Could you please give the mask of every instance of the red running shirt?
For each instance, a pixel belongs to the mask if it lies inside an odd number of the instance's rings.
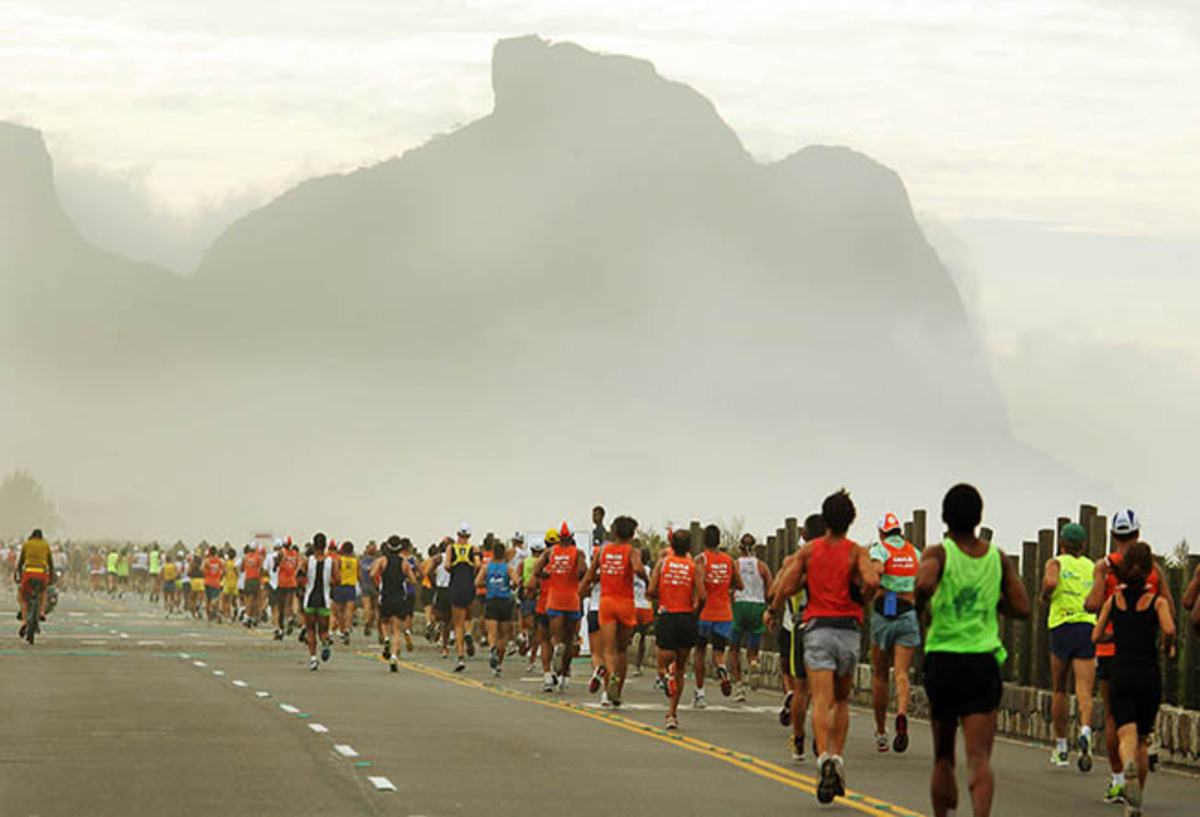
[[[705,550],[704,557],[706,599],[700,620],[705,621],[720,622],[732,620],[732,611],[730,599],[730,590],[735,564],[730,556],[718,550]]]
[[[633,575],[631,557],[632,545],[628,543],[620,544],[609,543],[602,548],[599,556],[600,562],[599,573],[602,599],[623,600],[633,601]]]
[[[694,613],[693,602],[694,582],[696,566],[690,558],[670,554],[663,561],[659,578],[658,595],[659,611],[667,613]]]

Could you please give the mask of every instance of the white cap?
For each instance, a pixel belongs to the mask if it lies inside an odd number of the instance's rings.
[[[460,525],[458,529],[458,534],[465,536],[471,536],[471,528],[469,523],[464,521]]]
[[[1115,514],[1112,521],[1111,529],[1113,534],[1120,535],[1128,535],[1138,532],[1140,528],[1139,522],[1133,510],[1129,509],[1124,509]]]

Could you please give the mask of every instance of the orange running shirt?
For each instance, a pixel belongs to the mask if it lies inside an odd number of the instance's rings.
[[[663,561],[659,578],[658,599],[660,612],[671,613],[694,613],[693,602],[694,582],[696,566],[690,558],[673,555],[669,555]]]
[[[221,586],[224,564],[223,560],[217,557],[209,557],[203,562],[204,582],[205,586],[217,588]]]
[[[577,569],[578,550],[574,545],[566,546],[559,544],[551,550],[547,563],[546,570],[549,576],[544,583],[543,594],[547,596],[548,610],[577,611],[581,609],[578,591],[578,580]]]
[[[733,559],[727,554],[716,550],[705,550],[704,558],[706,598],[705,605],[700,617],[701,621],[723,622],[732,620],[732,609],[730,601],[730,587],[735,567]]]
[[[256,580],[260,579],[263,560],[262,554],[254,551],[245,555],[243,562],[244,575],[247,580]]]
[[[279,564],[279,575],[278,579],[280,588],[295,588],[297,585],[297,574],[299,563],[299,555],[289,550],[284,553],[281,558]]]
[[[605,545],[600,552],[600,573],[601,599],[626,600],[633,601],[633,575],[631,557],[632,547],[630,543],[619,544],[611,543]]]

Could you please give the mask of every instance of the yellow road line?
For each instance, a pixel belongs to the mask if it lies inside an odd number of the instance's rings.
[[[816,779],[749,754],[675,733],[609,712],[600,713],[575,704],[551,700],[526,693],[483,683],[410,661],[398,663],[401,669],[420,673],[465,687],[544,706],[581,716],[680,748],[710,757],[757,775],[810,794],[816,791]],[[923,817],[922,813],[852,790],[847,790],[847,795],[839,800],[845,805],[876,817]],[[378,653],[357,652],[358,656],[384,661]]]

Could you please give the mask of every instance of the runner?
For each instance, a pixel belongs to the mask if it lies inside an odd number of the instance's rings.
[[[193,618],[200,619],[203,614],[204,600],[206,595],[204,565],[202,546],[197,546],[196,552],[188,554],[187,559],[189,584],[189,610]]]
[[[177,563],[168,556],[162,564],[162,597],[165,615],[169,616],[173,613],[178,611],[179,599],[177,588],[177,581],[179,574]]]
[[[140,596],[146,595],[148,588],[149,564],[149,555],[144,547],[135,547],[131,560],[132,584],[133,590]]]
[[[1083,608],[1093,586],[1095,566],[1084,554],[1088,534],[1081,525],[1070,523],[1061,530],[1059,553],[1045,564],[1041,595],[1043,601],[1049,605],[1048,625],[1051,645],[1052,717],[1056,740],[1050,759],[1053,765],[1063,767],[1069,765],[1068,740],[1068,706],[1067,683],[1069,673],[1073,671],[1080,726],[1077,764],[1080,771],[1086,773],[1092,768],[1092,725],[1095,669],[1095,646],[1091,637],[1096,618]]]
[[[130,588],[131,559],[128,545],[120,550],[116,566],[117,588],[118,592],[116,597],[123,598]]]
[[[593,644],[593,651],[601,655],[601,665],[593,676],[590,690],[593,694],[600,689],[600,683],[607,680],[600,706],[620,706],[627,671],[629,641],[638,624],[634,593],[634,578],[639,575],[648,581],[640,552],[631,544],[637,528],[637,521],[627,516],[621,516],[614,520],[613,531],[616,542],[605,544],[594,559],[579,587],[579,596],[587,595],[593,586],[600,586],[601,592],[598,614],[600,627],[598,642]]]
[[[929,604],[931,621],[926,640],[925,687],[929,701],[934,749],[931,796],[935,817],[955,814],[959,798],[954,770],[956,737],[960,722],[963,732],[973,812],[978,817],[990,815],[994,786],[990,760],[1002,687],[1000,669],[1007,655],[999,635],[998,610],[1013,618],[1028,618],[1031,605],[1016,569],[997,547],[977,537],[975,531],[982,518],[983,500],[976,488],[961,483],[951,488],[943,499],[942,518],[949,532],[941,544],[928,547],[921,558],[916,587],[918,609]]]
[[[636,573],[633,580],[634,584],[634,601],[637,623],[634,634],[638,639],[638,647],[635,660],[635,667],[632,673],[633,677],[641,677],[643,673],[644,663],[650,627],[654,619],[654,612],[653,605],[648,596],[648,579]],[[651,565],[651,554],[648,548],[642,547],[640,553],[643,566]]]
[[[108,594],[112,596],[116,595],[118,588],[117,571],[119,559],[119,554],[116,548],[114,548],[108,552],[105,560],[106,568]]]
[[[745,644],[751,674],[759,672],[759,653],[765,629],[766,591],[772,584],[773,578],[769,568],[756,553],[755,536],[746,532],[741,538],[739,544],[741,555],[736,563],[737,573],[743,587],[735,593],[733,606],[732,659],[731,666],[735,691],[734,701],[744,702],[750,690],[750,684],[744,682],[740,657],[741,645]]]
[[[254,628],[259,625],[261,613],[261,587],[263,576],[263,569],[264,557],[261,552],[253,549],[248,549],[242,560],[241,571],[246,608],[244,619],[244,623],[247,628]]]
[[[670,731],[678,730],[678,705],[684,690],[686,669],[691,651],[697,640],[696,612],[705,602],[705,584],[703,567],[695,562],[690,555],[692,539],[688,530],[679,530],[670,535],[670,549],[664,550],[650,577],[649,594],[655,599],[658,611],[655,626],[658,655],[658,677],[670,703],[664,727]]]
[[[1171,605],[1147,580],[1157,570],[1149,546],[1141,541],[1129,544],[1117,571],[1119,584],[1116,590],[1106,601],[1093,630],[1093,638],[1096,642],[1113,640],[1118,646],[1108,672],[1114,720],[1118,729],[1118,750],[1122,765],[1126,817],[1140,817],[1149,767],[1148,742],[1154,727],[1162,695],[1162,682],[1157,637],[1161,630],[1167,657],[1174,658],[1176,633]]]
[[[1119,585],[1118,572],[1125,553],[1140,537],[1140,522],[1132,510],[1126,509],[1113,514],[1111,530],[1115,551],[1095,564],[1092,587],[1084,606],[1088,613],[1099,613],[1106,601],[1115,594]],[[1125,803],[1124,791],[1126,783],[1119,748],[1118,728],[1113,718],[1113,705],[1108,675],[1117,651],[1117,644],[1110,639],[1096,643],[1096,679],[1098,680],[1105,711],[1105,740],[1111,776],[1104,800],[1109,803]],[[1156,566],[1145,582],[1153,592],[1157,593],[1166,585]],[[1164,596],[1170,604],[1170,596]]]
[[[547,543],[553,538],[557,540],[551,549],[542,555],[535,566],[535,573],[544,577],[542,592],[546,597],[546,614],[549,624],[549,642],[553,647],[552,655],[543,647],[544,690],[564,692],[568,686],[572,659],[576,643],[579,623],[582,616],[579,583],[586,570],[585,559],[576,546],[570,526],[564,521],[560,531],[547,531]]]
[[[382,644],[386,638],[381,626],[379,603],[379,588],[376,580],[372,578],[371,567],[373,563],[380,555],[375,541],[371,540],[365,549],[363,555],[359,560],[359,573],[358,582],[360,589],[360,598],[363,616],[363,635],[369,637],[374,627],[378,633],[378,640]]]
[[[434,608],[434,595],[433,578],[436,572],[435,560],[437,556],[437,545],[431,545],[428,549],[426,559],[421,563],[419,573],[421,577],[420,588],[420,602],[424,610],[425,622],[425,637],[428,642],[433,643],[434,627],[436,623]]]
[[[553,531],[553,542],[548,538],[533,541],[530,546],[530,555],[526,558],[522,574],[522,616],[528,619],[529,642],[527,656],[527,674],[533,673],[540,650],[544,656],[548,648],[549,626],[545,605],[548,597],[543,591],[537,568],[538,563],[544,552],[549,541],[551,545],[557,541],[557,531]]]
[[[474,583],[480,560],[475,548],[470,545],[471,527],[465,522],[460,525],[457,535],[457,541],[447,549],[443,566],[450,572],[449,596],[452,622],[458,659],[454,671],[462,672],[466,669],[465,655],[474,656],[474,645],[468,628],[470,609],[475,597]]]
[[[792,733],[789,737],[789,747],[793,761],[805,762],[805,727],[810,700],[807,670],[804,661],[803,633],[801,627],[803,613],[807,605],[807,590],[803,588],[792,596],[780,599],[778,590],[781,580],[798,557],[799,550],[784,560],[768,594],[768,604],[783,609],[779,621],[779,650],[781,674],[785,696],[779,715],[781,726],[791,726]],[[818,513],[808,516],[800,533],[801,545],[824,536],[827,531],[823,518]]]
[[[356,590],[358,579],[358,561],[354,554],[354,546],[352,542],[346,541],[341,544],[339,562],[338,581],[332,586],[332,598],[334,605],[331,637],[340,637],[342,645],[349,645],[355,606]]]
[[[277,568],[277,587],[275,592],[276,602],[273,609],[276,620],[275,640],[281,641],[284,636],[292,634],[295,624],[295,616],[299,614],[296,606],[297,602],[298,586],[297,574],[300,566],[300,555],[297,546],[288,539],[279,558]]]
[[[89,593],[93,595],[97,593],[102,592],[105,588],[105,561],[104,556],[99,549],[92,548],[88,557],[89,571]]]
[[[149,586],[149,602],[156,603],[160,598],[162,563],[162,554],[157,543],[153,543],[148,556]]]
[[[400,621],[406,649],[410,653],[414,650],[411,631],[417,599],[418,580],[421,578],[420,569],[411,540],[407,538],[401,538],[401,557],[405,559],[414,579],[405,583],[406,594],[402,606]]]
[[[507,550],[501,540],[495,539],[491,556],[485,568],[480,570],[476,580],[476,585],[486,590],[484,615],[487,638],[490,645],[489,667],[495,677],[499,677],[511,633],[513,617],[513,588],[515,584]]]
[[[304,599],[302,606],[305,623],[306,639],[310,658],[309,667],[312,672],[319,669],[316,646],[318,637],[322,643],[320,661],[328,661],[331,655],[331,639],[329,633],[331,606],[330,587],[339,585],[340,560],[328,558],[326,552],[327,539],[324,533],[316,533],[313,539],[313,551],[307,562],[304,572],[306,583]]]
[[[390,672],[398,672],[398,660],[399,642],[403,632],[403,622],[407,595],[406,582],[416,582],[416,577],[409,562],[404,553],[405,540],[396,535],[391,535],[385,543],[382,553],[372,560],[370,580],[380,588],[379,603],[379,626],[383,640],[382,655],[389,663]]]
[[[886,752],[889,748],[886,721],[889,698],[889,669],[894,668],[897,706],[896,733],[891,746],[898,754],[906,751],[909,741],[907,715],[910,699],[910,682],[909,673],[915,653],[921,642],[920,628],[915,608],[915,583],[919,565],[920,554],[914,546],[903,538],[903,529],[895,513],[888,513],[877,525],[879,540],[871,549],[869,555],[879,578],[881,593],[875,600],[871,618],[872,696],[876,729],[875,741],[878,752]]]
[[[28,601],[36,586],[45,595],[50,587],[55,581],[55,572],[52,552],[40,529],[34,529],[31,533],[29,539],[22,545],[13,574],[13,581],[19,585],[20,619],[23,623],[19,629],[19,636],[23,638],[26,633],[26,621],[28,614]],[[44,621],[46,617],[45,601],[38,619]]]
[[[845,793],[844,746],[849,725],[848,699],[858,661],[864,602],[869,602],[879,583],[879,577],[871,565],[867,551],[845,536],[856,516],[856,510],[848,493],[844,489],[824,499],[822,512],[828,531],[825,536],[805,543],[782,579],[770,610],[772,622],[778,616],[784,599],[795,595],[807,581],[808,602],[803,614],[803,636],[806,667],[812,694],[813,724],[820,777],[816,794],[819,802],[828,803]]]
[[[211,622],[217,619],[219,612],[218,608],[221,591],[224,568],[224,562],[218,554],[216,547],[210,547],[202,566],[206,617]]]
[[[445,554],[449,553],[450,543],[444,542],[439,547],[434,568],[434,581],[435,587],[434,604],[435,614],[438,621],[437,629],[441,644],[441,657],[448,658],[448,641],[451,630],[452,618],[451,591],[450,593],[451,573],[445,563]]]
[[[710,638],[713,646],[713,659],[722,694],[728,697],[732,691],[732,682],[725,661],[725,649],[732,635],[733,615],[731,604],[731,592],[745,589],[732,557],[719,550],[721,534],[719,527],[710,524],[703,530],[705,549],[696,560],[704,575],[706,600],[700,615],[694,659],[694,674],[696,686],[692,708],[703,709],[707,706],[704,687],[706,664],[706,650]]]
[[[220,604],[221,617],[229,621],[233,621],[236,613],[235,609],[237,600],[238,570],[235,551],[227,548],[224,552],[224,569],[222,581]]]

